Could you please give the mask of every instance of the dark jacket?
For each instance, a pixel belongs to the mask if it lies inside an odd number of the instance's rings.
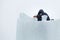
[[[46,15],[47,17],[47,19],[45,20],[49,21],[50,19],[47,13],[46,13],[42,10],[41,9],[38,13],[37,17],[38,21],[41,21],[42,19],[42,15]]]

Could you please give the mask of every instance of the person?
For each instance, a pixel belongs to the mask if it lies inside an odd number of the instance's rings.
[[[47,19],[45,20],[49,21],[50,19],[50,18],[47,13],[44,12],[43,9],[40,9],[37,15],[38,16],[34,16],[32,17],[37,18],[38,21],[42,21],[42,16],[45,15],[47,16]]]

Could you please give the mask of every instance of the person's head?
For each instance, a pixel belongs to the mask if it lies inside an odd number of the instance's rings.
[[[39,12],[43,13],[44,12],[43,9],[40,9]]]
[[[42,13],[44,13],[43,9],[40,9],[38,13],[38,15]]]

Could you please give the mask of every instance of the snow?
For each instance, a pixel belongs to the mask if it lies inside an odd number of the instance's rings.
[[[17,27],[16,36],[16,40],[60,40],[60,30],[59,32],[60,28],[60,27],[59,23],[60,25],[60,20],[50,21],[38,21],[33,18],[30,17],[23,13],[21,14],[20,15],[20,19],[19,17],[17,24],[18,22]]]

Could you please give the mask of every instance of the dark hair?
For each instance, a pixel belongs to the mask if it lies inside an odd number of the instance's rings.
[[[38,13],[39,16],[40,13],[44,13],[43,9],[40,9]]]

